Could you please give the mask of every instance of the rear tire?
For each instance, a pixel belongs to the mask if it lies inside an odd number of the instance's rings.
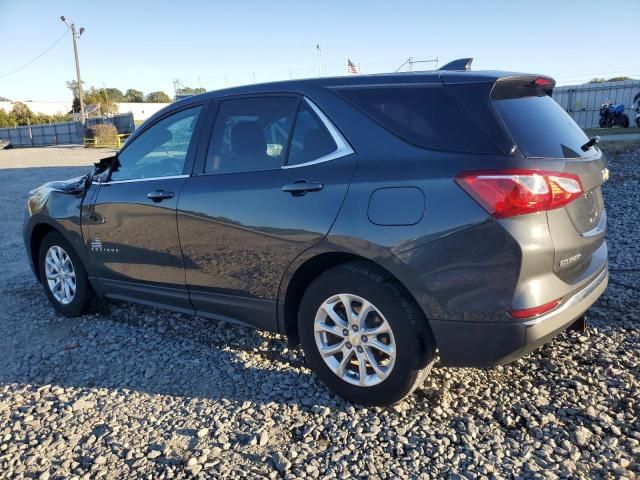
[[[364,263],[355,262],[336,267],[319,276],[306,290],[299,308],[298,331],[308,364],[324,384],[343,398],[358,404],[384,406],[398,402],[410,394],[423,383],[435,360],[435,344],[425,318],[411,297],[387,274]],[[348,319],[348,307],[352,317]]]
[[[59,232],[50,232],[43,239],[39,252],[39,268],[41,280],[48,298],[50,302],[57,312],[68,317],[76,317],[88,312],[95,304],[95,294],[88,280],[86,271],[80,259],[69,242]]]
[[[621,126],[624,128],[628,128],[629,126],[629,118],[627,114],[622,114],[621,117]]]

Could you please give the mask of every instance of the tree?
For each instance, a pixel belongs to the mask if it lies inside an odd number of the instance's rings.
[[[102,90],[104,91],[110,101],[115,102],[123,102],[125,97],[121,90],[120,90],[116,88],[103,88]]]
[[[80,104],[79,97],[78,84],[76,80],[66,81],[66,86],[72,91],[73,95],[72,109],[72,113],[76,113],[80,112]],[[84,80],[82,83],[84,87]]]
[[[14,116],[18,123],[18,124],[23,125],[31,123],[31,119],[34,115],[27,105],[21,102],[14,103],[12,111],[10,113]]]
[[[11,100],[5,97],[0,96],[0,101],[7,102],[11,101]]]
[[[587,83],[602,83],[620,81],[628,80],[632,80],[633,79],[627,76],[619,76],[617,77],[613,77],[609,79],[608,80],[602,77],[599,77],[593,78]]]
[[[142,91],[134,89],[127,89],[125,94],[124,97],[126,102],[139,103],[145,102],[144,101],[144,94]]]
[[[619,81],[632,80],[632,78],[627,76],[620,76],[616,77],[613,77],[606,81],[610,82]]]
[[[201,87],[194,88],[190,87],[184,87],[178,90],[175,92],[179,95],[194,95],[206,92],[206,89]]]
[[[4,109],[0,109],[0,128],[7,127],[14,127],[17,123],[16,119],[15,118],[11,112],[7,113]]]
[[[114,114],[118,112],[118,106],[114,100],[111,97],[109,93],[109,89],[96,89],[92,86],[84,96],[85,104],[90,105],[99,105],[100,115]]]
[[[157,92],[152,92],[147,95],[146,100],[147,102],[152,103],[170,103],[171,99],[165,92],[161,91],[155,91]]]

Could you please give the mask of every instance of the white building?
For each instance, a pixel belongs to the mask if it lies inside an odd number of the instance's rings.
[[[118,107],[118,113],[132,113],[135,121],[141,121],[145,120],[169,104],[167,103],[117,103]],[[46,115],[65,114],[71,111],[72,107],[72,102],[37,102],[25,101],[24,103],[32,112]],[[13,102],[0,102],[0,108],[8,112],[13,109]]]

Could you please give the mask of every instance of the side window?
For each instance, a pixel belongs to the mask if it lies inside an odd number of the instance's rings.
[[[303,102],[299,110],[296,120],[291,143],[287,165],[296,165],[312,161],[327,155],[335,151],[337,146],[335,141],[322,122],[313,111],[307,102]]]
[[[337,90],[340,95],[365,112],[388,130],[404,140],[421,147],[463,152],[484,153],[497,153],[493,143],[457,101],[452,98],[444,87],[436,85],[423,86],[399,86],[342,88]]]
[[[183,170],[189,145],[201,108],[197,106],[176,113],[162,120],[151,127],[137,138],[118,155],[118,164],[111,172],[111,180],[129,180],[181,175]]]
[[[295,113],[299,99],[292,97],[257,97],[226,100],[221,102],[213,130],[207,156],[205,173],[221,173],[260,170],[278,168],[282,165]]]

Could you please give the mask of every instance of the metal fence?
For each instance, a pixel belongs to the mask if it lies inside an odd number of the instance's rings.
[[[135,128],[133,113],[125,113],[123,114],[119,114],[112,117],[102,117],[87,119],[86,124],[87,127],[98,124],[113,124],[116,128],[119,134],[129,134],[133,132]]]
[[[83,144],[84,131],[85,127],[79,122],[73,121],[50,124],[25,126],[10,128],[0,128],[0,140],[8,140],[14,147],[44,146],[70,144]],[[132,133],[135,128],[132,113],[128,113],[107,118],[96,118],[88,119],[86,123],[87,128],[96,124],[105,124],[109,123],[115,126],[119,134]]]
[[[633,97],[640,92],[640,80],[628,80],[617,82],[593,83],[581,85],[556,87],[553,92],[553,97],[572,117],[581,128],[598,128],[599,112],[600,107],[607,99],[615,103],[621,103],[625,105],[625,112],[629,117],[632,126],[636,115],[631,109]]]

